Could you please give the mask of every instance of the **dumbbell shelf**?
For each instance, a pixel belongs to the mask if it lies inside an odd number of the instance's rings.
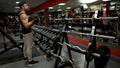
[[[39,28],[32,27],[33,30],[42,35],[53,41],[55,41],[58,36],[59,38],[59,35],[54,34],[50,34],[53,32],[49,33],[45,32],[44,30],[40,30]]]
[[[60,38],[60,33],[56,32],[41,26],[33,26],[32,29],[34,33],[34,35],[35,39],[34,37],[35,44],[39,46],[39,47],[45,54],[50,55],[50,52],[52,49],[54,53],[55,47],[57,50],[56,44],[57,46],[56,42],[58,42]]]

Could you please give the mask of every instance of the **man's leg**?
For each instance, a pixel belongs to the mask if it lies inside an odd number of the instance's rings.
[[[24,52],[25,50],[25,55],[27,55],[28,61],[32,61],[32,33],[27,33],[29,34],[24,34],[25,43]]]
[[[26,43],[26,39],[25,35],[23,35],[23,39],[24,43],[23,50],[24,59],[27,60],[27,52],[26,49],[27,51]]]
[[[25,36],[26,38],[25,39],[26,43],[25,47],[26,45],[26,50],[28,61],[31,67],[32,64],[38,63],[38,61],[33,61],[32,58],[32,51],[33,39],[32,33],[29,33],[24,35],[27,35]]]

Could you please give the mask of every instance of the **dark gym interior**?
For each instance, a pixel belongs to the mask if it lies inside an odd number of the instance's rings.
[[[118,0],[0,0],[0,68],[120,68],[120,15],[120,1]]]

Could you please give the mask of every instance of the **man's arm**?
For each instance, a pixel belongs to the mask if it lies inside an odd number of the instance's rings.
[[[26,27],[24,28],[29,28],[30,27],[35,23],[34,20],[33,20],[29,22],[28,23],[28,18],[26,14],[22,14],[20,17],[21,20],[23,25]]]

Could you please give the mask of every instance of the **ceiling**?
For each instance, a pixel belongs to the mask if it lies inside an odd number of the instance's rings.
[[[22,1],[20,0],[0,0],[0,12],[14,13],[14,12],[19,10],[14,8],[16,7],[14,6],[19,6],[14,2],[18,1]],[[28,4],[30,8],[36,7],[37,6],[41,4],[47,0],[26,0],[26,1]],[[77,1],[79,0],[69,0],[66,2],[66,6],[61,6],[62,9],[65,9],[67,6],[72,7],[76,7],[80,6],[81,3]],[[102,3],[102,0],[98,0],[97,2],[91,3],[94,4],[98,4]],[[56,6],[55,9],[56,9],[60,6]],[[119,1],[117,0],[111,0],[114,1]],[[87,4],[90,5],[92,4]]]
[[[58,8],[62,8],[62,10],[66,10],[67,6],[68,7],[76,8],[81,6],[82,4],[77,0],[70,0],[65,3],[67,4],[62,6],[58,5],[52,7],[54,7],[54,11],[52,8],[52,10],[48,10],[52,12],[57,11]],[[96,5],[97,4],[101,4],[103,2],[100,0],[99,1],[92,3],[92,4]],[[90,4],[86,4],[89,5],[90,5]]]
[[[0,11],[5,12],[13,13],[14,12],[17,10],[19,10],[14,7],[19,5],[14,2],[19,1],[23,1],[21,0],[0,0]],[[46,1],[47,0],[25,0],[28,4],[30,8],[36,7],[38,5]]]
[[[72,7],[72,8],[80,8],[81,7],[82,3],[79,2],[79,0],[68,0],[67,2],[65,2],[66,3],[66,5],[63,5],[64,6],[57,5],[52,7],[54,7],[54,9],[49,10],[50,12],[54,12],[57,11],[57,9],[61,8],[63,11],[66,10],[67,7]],[[95,6],[97,5],[97,8],[100,9],[101,6],[100,6],[100,4],[102,4],[103,1],[102,0],[98,0],[99,1],[93,2],[93,3],[86,4],[89,6],[89,8],[92,7],[95,5]],[[120,3],[118,0],[111,0],[111,2],[116,2],[116,3]],[[99,6],[98,6],[99,5]]]

